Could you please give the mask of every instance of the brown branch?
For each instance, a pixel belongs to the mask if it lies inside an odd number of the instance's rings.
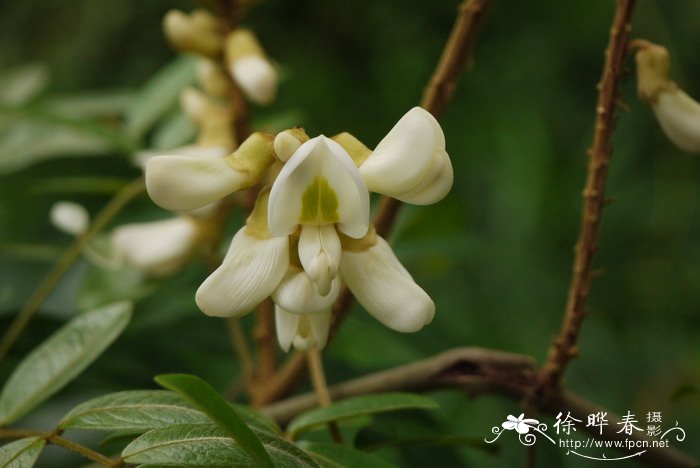
[[[444,389],[452,389],[462,391],[472,397],[488,394],[502,395],[519,402],[528,395],[537,377],[534,360],[527,356],[480,348],[455,348],[429,358],[354,379],[331,387],[329,391],[333,400],[340,400],[354,396],[393,391],[422,392]],[[535,402],[533,407],[554,416],[561,412],[570,412],[573,417],[586,422],[588,415],[606,411],[609,425],[605,426],[602,436],[597,431],[597,427],[580,427],[593,437],[605,440],[620,440],[649,441],[646,437],[616,432],[621,418],[604,408],[564,389],[558,389],[545,401]],[[267,406],[261,411],[284,426],[297,415],[317,406],[317,397],[313,392],[290,398]],[[639,461],[655,466],[684,467],[697,465],[697,460],[675,448],[648,448]]]
[[[424,93],[421,106],[439,119],[443,114],[453,95],[460,75],[467,63],[479,28],[490,0],[466,0],[460,5],[454,26],[444,48],[440,59]],[[280,398],[292,388],[306,370],[306,361],[303,353],[295,353],[287,361],[281,370],[266,384],[263,394],[259,395],[260,404],[265,404]],[[383,197],[373,223],[379,235],[385,238],[389,235],[402,203],[393,198]],[[331,328],[331,336],[335,333],[349,312],[354,302],[352,295],[347,288],[343,288],[333,308],[333,322]]]
[[[612,148],[612,140],[616,105],[619,100],[618,89],[623,71],[623,65],[626,55],[630,29],[630,23],[636,0],[618,0],[608,46],[605,53],[606,58],[601,80],[598,86],[599,94],[596,109],[595,131],[592,145],[589,151],[588,175],[583,194],[584,204],[578,241],[576,245],[572,276],[562,325],[559,334],[554,340],[533,397],[537,399],[542,398],[557,385],[567,364],[578,352],[577,343],[583,321],[587,313],[586,307],[593,276],[593,260],[598,249],[600,225],[605,199],[605,188]]]

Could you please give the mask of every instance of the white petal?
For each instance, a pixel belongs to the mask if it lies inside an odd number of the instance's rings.
[[[300,351],[305,351],[314,347],[321,349],[326,345],[330,328],[331,314],[330,308],[322,312],[311,314],[304,314],[300,316],[298,331],[293,341],[294,347]]]
[[[274,150],[278,158],[282,161],[287,161],[301,145],[302,143],[288,131],[283,131],[276,136],[274,142]]]
[[[297,314],[313,314],[330,308],[337,297],[341,288],[341,284],[340,277],[336,277],[332,282],[331,288],[329,292],[326,296],[322,296],[318,293],[314,284],[305,272],[301,271],[289,271],[272,295],[272,298],[275,303],[290,313]]]
[[[177,217],[166,220],[123,225],[113,230],[110,237],[115,255],[127,264],[154,276],[165,276],[173,273],[182,267],[186,263],[195,247],[197,232],[195,224],[189,219],[185,217]]]
[[[139,151],[134,155],[133,160],[135,165],[145,171],[148,163],[153,157],[168,155],[188,156],[199,157],[223,157],[230,153],[228,149],[222,146],[210,146],[188,145],[168,150],[145,150]]]
[[[516,428],[517,422],[516,422],[507,421],[502,423],[502,427],[507,430],[512,430]]]
[[[315,342],[315,346],[320,349],[324,348],[327,342],[329,334],[332,315],[330,307],[329,309],[313,314],[308,314],[307,318],[309,322],[310,330]]]
[[[170,155],[153,157],[148,164],[146,171],[146,184],[149,195],[155,203],[166,209],[174,211],[184,211],[196,209],[213,202],[243,188],[248,182],[248,177],[244,173],[235,171],[228,163],[225,158],[215,157],[200,157]]]
[[[288,352],[297,333],[301,316],[302,315],[290,313],[278,305],[276,305],[275,310],[276,329],[279,345],[286,352]]]
[[[319,136],[302,144],[283,167],[276,179],[271,190],[268,215],[270,232],[276,236],[285,236],[291,234],[302,221],[302,200],[304,195],[318,178],[327,183],[337,199],[337,221],[317,220],[316,224],[336,222],[343,233],[355,238],[363,237],[367,232],[369,220],[369,195],[359,172],[345,150],[335,142],[323,136]]]
[[[73,202],[65,201],[58,201],[52,206],[50,212],[50,221],[56,228],[67,234],[75,236],[83,234],[89,228],[89,215],[86,209],[81,205]]]
[[[255,103],[264,105],[272,102],[276,96],[278,81],[277,73],[273,66],[264,58],[258,55],[248,55],[237,60],[232,64],[230,70],[234,79],[238,84],[249,99]]]
[[[700,104],[679,89],[670,92],[666,91],[659,93],[657,100],[653,107],[657,118],[662,128],[670,140],[681,149],[693,153],[700,153]]]
[[[319,294],[323,296],[328,295],[331,289],[332,281],[336,276],[340,264],[341,248],[340,240],[333,225],[319,226],[303,225],[298,246],[298,251],[301,263],[309,277],[315,284]]]
[[[435,203],[444,198],[449,192],[452,186],[454,177],[452,164],[445,150],[437,153],[442,160],[442,164],[439,165],[440,170],[429,182],[420,184],[417,188],[404,194],[396,195],[395,198],[404,202],[419,205],[425,205]]]
[[[341,270],[342,278],[365,309],[386,326],[401,332],[416,332],[432,320],[435,310],[434,302],[415,282],[396,257],[391,248],[384,239],[378,237],[376,245],[363,252],[344,251],[341,258]]]
[[[360,167],[360,171],[370,191],[392,196],[414,189],[421,181],[430,167],[434,152],[444,150],[445,146],[444,134],[433,116],[420,107],[415,107],[405,114],[380,143]]]
[[[196,301],[201,310],[207,315],[223,317],[241,315],[248,312],[270,295],[279,284],[288,269],[289,261],[288,237],[280,238],[262,239],[246,234],[244,227],[235,234],[222,265],[203,282],[196,294]]]

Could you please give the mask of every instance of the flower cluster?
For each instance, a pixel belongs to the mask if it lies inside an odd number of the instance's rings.
[[[669,52],[666,48],[639,39],[633,44],[639,48],[636,56],[639,97],[651,106],[663,130],[669,139],[682,150],[693,153],[700,153],[700,104],[683,91],[678,85],[669,78],[671,65]]]
[[[256,37],[249,29],[239,28],[225,35],[220,19],[205,10],[198,9],[188,14],[178,10],[172,10],[166,14],[163,25],[167,38],[177,50],[199,54],[205,58],[214,59],[223,54],[228,72],[232,78],[250,100],[258,104],[270,104],[276,96],[278,81],[277,73]],[[206,65],[200,69],[200,73],[210,73],[212,77],[208,81],[220,91],[228,92],[225,82],[219,79],[223,71],[215,61],[208,60]]]
[[[345,283],[365,309],[386,326],[401,332],[416,332],[433,319],[435,304],[400,263],[386,241],[377,235],[369,220],[369,191],[384,194],[409,203],[426,204],[437,202],[449,192],[453,179],[452,165],[445,149],[444,135],[437,121],[425,110],[417,107],[408,112],[372,151],[351,135],[344,133],[331,138],[322,135],[311,139],[299,128],[284,131],[275,136],[255,132],[235,151],[226,157],[157,156],[149,161],[146,171],[146,182],[149,195],[158,205],[171,210],[191,210],[211,203],[236,191],[259,184],[263,185],[254,209],[243,228],[236,233],[221,266],[207,278],[197,291],[196,302],[206,315],[225,317],[246,314],[269,295],[274,300],[279,344],[287,351],[292,344],[299,349],[324,346],[329,332],[332,305]]]

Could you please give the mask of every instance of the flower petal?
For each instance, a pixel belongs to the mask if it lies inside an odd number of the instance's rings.
[[[440,169],[431,180],[430,178],[427,183],[423,182],[413,190],[394,197],[404,202],[419,205],[425,205],[435,203],[444,198],[449,192],[452,186],[454,177],[452,164],[447,154],[444,150],[436,153],[442,162],[436,166]]]
[[[316,286],[318,293],[322,296],[327,296],[331,289],[331,282],[337,276],[341,255],[341,243],[334,225],[317,226],[311,225],[303,225],[298,246],[299,257],[305,271]]]
[[[67,234],[75,236],[81,235],[88,229],[90,221],[88,211],[81,205],[73,202],[65,201],[60,201],[55,203],[51,208],[49,217],[52,224],[58,229]]]
[[[331,310],[328,309],[324,311],[312,314],[304,314],[300,316],[299,331],[293,341],[294,346],[297,350],[304,351],[315,347],[322,349],[326,345],[330,329],[331,314]]]
[[[444,151],[445,146],[444,135],[439,125],[432,115],[420,107],[414,107],[401,118],[360,167],[360,171],[369,190],[391,196],[407,192],[414,189],[421,181],[429,169],[436,151]]]
[[[401,264],[386,241],[377,236],[377,243],[366,251],[360,252],[344,251],[341,258],[341,272],[343,279],[364,308],[386,326],[401,332],[415,332],[431,321],[435,311],[435,305],[428,295],[415,283],[410,275]]]
[[[502,427],[507,430],[512,430],[516,428],[517,422],[507,421],[502,423]]]
[[[273,292],[284,276],[289,266],[289,238],[280,238],[260,239],[255,236],[247,234],[245,226],[236,233],[221,266],[205,280],[196,293],[196,303],[206,315],[224,317],[241,315],[248,312]]]
[[[126,263],[153,276],[166,276],[179,270],[189,259],[196,245],[197,233],[197,227],[191,219],[184,217],[176,217],[159,221],[123,225],[114,229],[111,234],[110,239],[115,255]]]
[[[329,293],[322,297],[318,292],[314,284],[309,277],[304,271],[289,271],[276,289],[272,294],[272,298],[275,303],[290,313],[297,314],[313,314],[330,308],[334,302],[338,295],[341,287],[340,277],[337,277],[332,281]]]
[[[302,144],[290,158],[280,172],[271,189],[268,212],[269,229],[273,236],[286,236],[292,233],[300,223],[313,224],[338,224],[340,230],[351,237],[358,238],[367,233],[369,220],[369,195],[360,175],[351,158],[340,145],[322,135]]]
[[[659,123],[669,139],[682,150],[694,153],[700,153],[700,104],[693,99],[680,89],[676,89],[672,91],[664,91],[659,93],[653,108]]]
[[[183,211],[194,210],[224,197],[245,187],[248,182],[247,174],[233,170],[225,158],[215,157],[200,157],[169,155],[155,157],[149,161],[146,171],[146,184],[149,195],[155,203],[166,209],[174,211]]]
[[[515,429],[519,434],[526,434],[529,432],[530,428],[531,427],[521,422],[516,424]]]
[[[278,79],[276,71],[269,61],[258,55],[249,55],[236,60],[231,64],[230,71],[233,77],[243,91],[250,100],[258,104],[264,105],[269,104],[273,101],[277,93]]]
[[[275,306],[275,316],[277,336],[280,347],[286,352],[288,352],[297,334],[299,326],[299,322],[302,316],[298,314],[294,314],[287,311],[278,305]]]
[[[204,157],[223,157],[230,153],[228,149],[222,146],[212,146],[189,145],[166,150],[145,150],[139,151],[134,155],[133,160],[135,165],[145,171],[149,161],[153,158],[157,156],[173,155],[180,156],[190,156],[199,158]]]

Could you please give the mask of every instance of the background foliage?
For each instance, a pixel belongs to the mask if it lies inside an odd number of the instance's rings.
[[[438,304],[435,321],[419,334],[401,335],[381,326],[358,306],[325,354],[331,383],[424,357],[454,346],[483,346],[532,355],[541,362],[562,317],[579,219],[587,149],[591,141],[595,94],[614,4],[609,0],[565,1],[495,2],[476,44],[473,69],[466,74],[442,122],[456,174],[453,192],[435,208],[405,207],[392,239],[400,259]],[[94,214],[122,184],[139,173],[125,157],[135,148],[168,144],[165,123],[146,133],[129,132],[112,116],[134,106],[145,83],[176,56],[164,41],[160,26],[163,13],[172,8],[192,9],[190,1],[27,0],[0,3],[0,329],[4,329],[70,240],[49,226],[48,207],[59,198],[80,201]],[[673,147],[663,136],[649,109],[636,98],[632,73],[624,83],[624,103],[618,119],[608,193],[615,201],[605,211],[598,264],[605,274],[595,281],[590,302],[594,313],[584,325],[580,357],[571,365],[565,381],[581,394],[617,412],[663,411],[665,424],[677,420],[690,436],[678,447],[699,456],[700,408],[697,388],[700,377],[700,160]],[[261,3],[244,23],[256,30],[270,56],[279,62],[283,77],[278,100],[269,108],[254,108],[255,125],[274,131],[301,124],[311,134],[349,131],[372,147],[404,112],[418,102],[452,24],[458,2],[381,0],[349,2],[269,0]],[[0,368],[3,382],[19,360],[84,306],[107,302],[125,291],[138,299],[131,324],[124,333],[84,374],[23,422],[22,426],[50,427],[75,404],[112,391],[155,387],[153,375],[171,372],[195,373],[224,392],[239,374],[225,329],[217,319],[205,317],[194,305],[194,291],[206,275],[206,266],[196,263],[176,277],[132,289],[130,276],[105,275],[82,261],[74,266]],[[640,0],[632,34],[666,45],[672,51],[674,79],[690,94],[699,98],[700,6],[691,0],[668,2]],[[519,414],[517,404],[488,396],[471,402],[459,393],[436,393],[442,408],[431,413],[446,432],[482,438],[508,414]],[[523,460],[523,448],[513,440],[504,442],[497,458],[476,448],[390,449],[378,453],[406,466],[421,466],[429,461],[455,465],[498,466]],[[144,196],[119,215],[114,224],[168,216]],[[541,446],[540,465],[577,464],[561,450]],[[44,458],[71,466],[75,458],[49,447]],[[17,87],[37,85],[24,102],[14,102]],[[26,66],[21,80],[13,82],[11,75]]]

